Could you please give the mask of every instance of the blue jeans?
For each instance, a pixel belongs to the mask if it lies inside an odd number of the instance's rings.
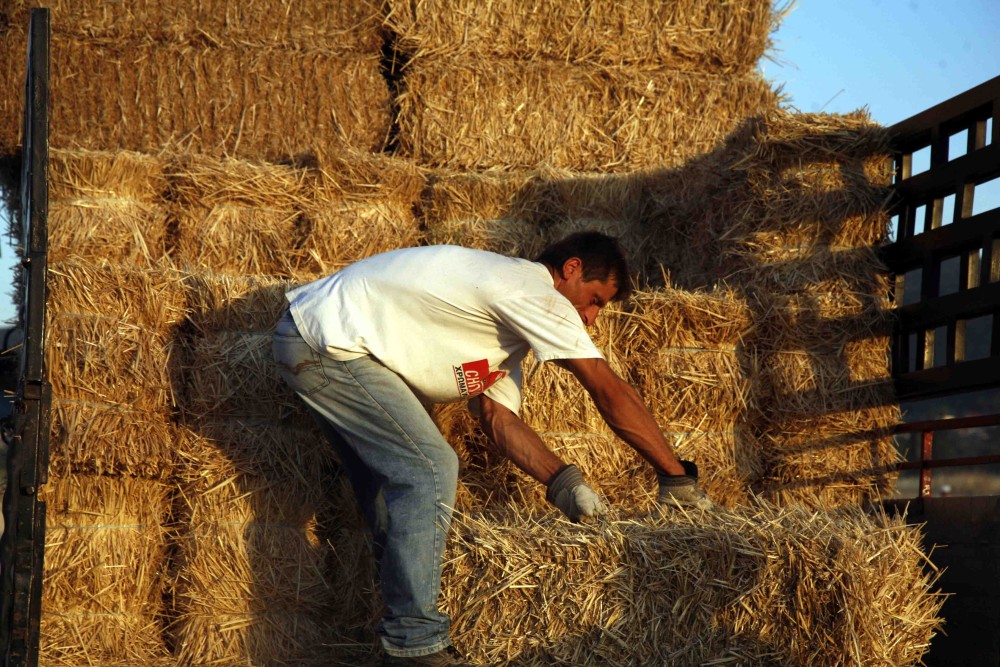
[[[385,606],[378,630],[386,653],[398,656],[422,656],[449,647],[449,618],[438,610],[443,553],[456,493],[459,460],[418,399],[398,375],[369,356],[341,362],[316,352],[301,337],[288,311],[275,329],[272,351],[282,377],[308,405],[338,452],[374,538]]]

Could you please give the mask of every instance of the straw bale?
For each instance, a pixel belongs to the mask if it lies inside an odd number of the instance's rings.
[[[304,404],[281,378],[271,352],[272,332],[219,331],[194,334],[185,341],[186,364],[183,370],[184,383],[187,389],[181,408],[186,419],[219,418],[246,418],[288,420],[297,424],[308,423],[310,419]]]
[[[663,428],[674,432],[729,430],[732,424],[745,417],[748,397],[747,376],[752,373],[752,362],[740,348],[742,339],[751,331],[751,312],[738,294],[732,291],[692,292],[668,288],[655,291],[639,291],[628,305],[610,304],[599,318],[592,332],[592,338],[618,373],[636,387]],[[525,367],[523,414],[529,424],[542,431],[608,433],[607,428],[590,398],[571,374],[550,364],[537,364],[529,357]]]
[[[52,149],[49,156],[49,188],[50,202],[69,202],[77,200],[126,200],[140,203],[153,204],[161,201],[168,187],[165,171],[168,160],[160,156],[128,151],[77,150]]]
[[[747,174],[747,183],[754,206],[742,225],[757,230],[774,230],[786,245],[817,243],[845,246],[870,246],[885,242],[890,228],[890,218],[887,210],[892,194],[887,183],[875,182],[875,178],[882,179],[882,175],[866,173],[880,167],[890,171],[893,163],[886,155],[858,166],[838,163],[803,164],[781,171],[756,170]]]
[[[745,127],[745,135],[735,139],[745,152],[739,163],[734,165],[737,169],[753,170],[753,161],[778,166],[791,167],[805,163],[841,160],[856,164],[874,157],[879,158],[889,155],[889,131],[872,120],[868,109],[861,109],[847,114],[819,113],[804,113],[784,108],[776,108],[769,113],[755,119]],[[879,164],[877,173],[888,176]]]
[[[167,556],[167,542],[163,523],[169,511],[169,489],[164,483],[152,480],[81,475],[73,475],[48,481],[39,494],[47,504],[40,657],[43,664],[150,664],[166,655],[159,618],[166,579],[164,572]]]
[[[262,274],[288,278],[309,279],[324,275],[371,254],[419,244],[423,236],[414,211],[424,187],[424,177],[414,165],[399,159],[344,151],[331,158],[323,157],[321,165],[314,169],[228,159],[215,160],[201,156],[183,161],[170,175],[177,202],[178,238],[175,259],[192,269],[234,274]]]
[[[163,198],[167,186],[163,171],[163,160],[153,156],[127,152],[53,150],[50,156],[49,194],[50,198],[48,224],[50,262],[73,255],[85,256],[91,259],[102,258],[120,264],[150,265],[162,259],[166,252],[168,220]]]
[[[169,42],[188,42],[221,46],[247,46],[256,48],[282,46],[311,47],[342,51],[353,50],[378,51],[383,41],[380,34],[381,14],[378,3],[368,0],[328,0],[299,3],[282,2],[278,5],[262,0],[203,0],[167,3],[147,3],[122,11],[99,0],[11,0],[3,11],[12,25],[27,25],[30,8],[42,6],[49,8],[52,15],[52,28],[55,36],[80,38],[103,44],[112,44],[127,40]]]
[[[193,206],[180,210],[177,217],[177,244],[172,255],[179,265],[193,272],[208,271],[238,275],[257,274],[286,278],[292,276],[297,259],[294,247],[299,225],[299,213],[294,210],[269,209],[234,205],[216,205],[211,207]]]
[[[569,65],[550,62],[431,58],[410,63],[403,81],[405,89],[398,97],[399,151],[428,166],[461,169],[518,169],[544,165],[581,171],[625,171],[643,167],[676,165],[716,147],[744,117],[770,110],[778,101],[769,84],[757,75],[727,77],[691,74],[667,70]]]
[[[12,30],[0,29],[0,60],[6,64],[0,70],[0,158],[17,157],[22,143],[24,94],[27,45],[27,25],[24,30]]]
[[[319,50],[264,49],[125,42],[104,46],[68,38],[52,42],[51,146],[64,148],[121,149],[155,153],[168,146],[189,151],[279,161],[323,147],[332,150],[348,144],[363,150],[380,150],[387,139],[391,118],[388,86],[380,71],[380,55],[338,55]]]
[[[417,212],[427,180],[420,169],[410,161],[389,156],[369,155],[348,151],[341,151],[334,155],[320,157],[319,168],[312,172],[307,185],[308,196],[303,205],[301,235],[297,240],[298,260],[294,274],[301,279],[318,278],[371,255],[400,248],[424,244],[424,235]]]
[[[745,423],[750,406],[749,387],[739,355],[735,351],[691,348],[662,349],[657,356],[638,359],[632,369],[633,382],[662,428],[674,431],[725,430],[733,424]]]
[[[454,403],[435,410],[436,421],[460,459],[460,483],[456,507],[461,511],[478,511],[512,503],[528,507],[552,509],[545,500],[544,488],[492,448],[464,406]],[[653,468],[625,443],[604,428],[587,431],[539,431],[539,435],[550,449],[564,460],[578,465],[592,485],[610,502],[626,507],[650,507],[656,485]],[[746,504],[749,490],[765,472],[759,445],[748,429],[731,424],[728,431],[665,431],[664,435],[680,457],[699,463],[703,485],[716,502],[728,507]]]
[[[48,312],[59,316],[116,319],[141,328],[154,336],[169,337],[185,318],[187,293],[183,281],[185,275],[166,264],[159,263],[148,267],[121,266],[101,257],[95,258],[77,256],[54,261],[48,265]]]
[[[666,3],[642,0],[597,5],[579,0],[558,3],[501,1],[484,4],[468,0],[456,3],[437,0],[415,4],[391,0],[386,23],[397,34],[397,47],[411,55],[454,56],[460,54],[470,58],[549,59],[563,62],[613,65],[644,62],[687,71],[693,70],[720,73],[746,72],[754,68],[770,45],[770,32],[775,29],[788,7],[772,7],[769,0],[721,4],[704,0]]]
[[[890,345],[888,338],[874,338],[843,342],[838,341],[826,347],[761,353],[760,374],[753,379],[758,406],[767,422],[780,424],[788,420],[814,417],[831,413],[856,411],[895,403],[888,356]]]
[[[654,508],[657,485],[654,469],[629,446],[613,435],[579,433],[575,434],[542,432],[541,436],[552,451],[566,461],[578,465],[589,483],[609,503],[624,510],[650,511]],[[694,461],[699,465],[700,483],[716,504],[726,507],[739,507],[747,504],[751,487],[763,474],[761,455],[755,440],[745,431],[713,431],[665,432],[665,436],[680,458]],[[507,471],[507,487],[489,487],[490,471],[470,466],[464,471],[463,482],[473,490],[472,497],[479,502],[471,505],[473,511],[488,510],[504,504],[516,503],[544,511],[553,511],[545,499],[545,487],[525,477],[521,488],[514,490],[510,482],[514,476]]]
[[[713,197],[697,184],[713,178],[703,165],[698,167],[701,179],[674,171],[651,170],[619,174],[583,173],[547,168],[510,172],[455,173],[441,170],[432,175],[430,190],[422,209],[429,242],[461,245],[532,259],[548,244],[574,231],[598,230],[618,238],[633,274],[638,274],[640,284],[664,284],[666,270],[670,278],[691,286],[709,284],[708,276],[717,274],[718,242],[705,218],[704,201]]]
[[[809,291],[795,294],[760,294],[755,301],[758,311],[756,318],[759,334],[756,341],[758,347],[772,349],[805,349],[868,339],[884,338],[891,330],[892,314],[887,294],[836,291],[830,292]]]
[[[330,664],[331,654],[364,651],[366,638],[359,628],[368,628],[377,614],[370,552],[347,483],[341,478],[317,476],[309,465],[302,466],[298,481],[290,477],[292,466],[273,475],[251,470],[238,461],[223,463],[230,453],[219,450],[212,457],[209,444],[202,446],[202,458],[192,458],[182,474],[178,563],[175,586],[176,619],[170,629],[176,646],[175,653],[184,664],[246,664],[309,665]]]
[[[264,493],[281,494],[268,499],[269,503],[279,503],[273,508],[265,510],[259,501],[253,508],[263,521],[270,514],[284,515],[308,507],[323,506],[328,492],[326,488],[327,478],[338,466],[332,449],[313,423],[301,425],[263,419],[207,418],[185,423],[176,446],[179,459],[179,476],[188,486],[200,484],[198,494],[217,486],[240,483],[243,478],[258,480],[253,488],[255,497]],[[262,480],[267,480],[274,488],[261,486]],[[291,504],[286,507],[284,498]],[[237,502],[244,502],[241,495]]]
[[[220,331],[240,331],[266,333],[273,330],[287,305],[284,295],[294,284],[287,281],[259,275],[237,276],[225,275],[209,272],[198,272],[185,275],[184,283],[189,295],[189,321],[196,329],[204,334]]]
[[[58,475],[78,474],[115,475],[156,479],[172,478],[176,471],[179,434],[168,409],[136,410],[128,406],[102,404],[56,397],[52,403],[50,448],[51,454],[49,469]]]
[[[49,212],[49,259],[56,260],[78,255],[135,265],[150,265],[162,259],[166,253],[168,219],[166,210],[160,206],[124,200],[79,200],[70,202],[52,202]]]
[[[57,667],[75,667],[98,664],[102,667],[175,667],[177,663],[163,643],[157,645],[151,640],[162,632],[157,620],[148,620],[122,614],[103,613],[98,615],[65,614],[54,610],[43,610],[40,627],[41,643],[39,664]],[[146,640],[144,645],[136,645],[137,639]]]
[[[678,166],[692,158],[718,148],[745,118],[762,114],[776,107],[782,97],[759,73],[729,77],[714,77],[697,74],[683,75],[668,71],[620,77],[613,82],[615,102],[613,112],[606,124],[615,140],[615,162],[628,168]]]
[[[197,614],[213,613],[237,615],[253,612],[297,612],[320,611],[332,594],[324,566],[324,549],[313,517],[303,522],[299,517],[272,515],[268,521],[255,513],[256,494],[247,487],[248,481],[244,476],[234,490],[250,498],[241,502],[234,496],[228,497],[228,513],[219,508],[205,508],[203,518],[182,528],[177,541],[182,551],[174,602],[187,608],[186,613]],[[235,505],[245,505],[242,512],[237,512]]]
[[[456,517],[445,569],[445,606],[453,618],[452,635],[460,651],[483,664],[536,665],[559,664],[742,664],[751,665],[918,664],[941,623],[939,613],[943,598],[932,591],[934,576],[925,572],[919,534],[901,520],[851,509],[836,513],[815,512],[798,507],[780,509],[760,503],[740,512],[668,513],[665,519],[615,513],[607,521],[578,525],[554,518],[533,516],[517,509]]]
[[[552,226],[575,224],[592,227],[611,221],[630,221],[636,217],[637,204],[640,200],[638,189],[624,178],[613,180],[603,175],[574,174],[563,170],[544,168],[530,171],[473,173],[439,172],[432,177],[430,191],[423,210],[428,239],[432,243],[461,245],[526,258],[535,258],[548,243],[564,235]]]
[[[775,430],[762,436],[766,473],[756,488],[765,498],[782,505],[799,504],[823,508],[862,505],[878,502],[892,495],[899,473],[888,468],[901,460],[891,429],[899,420],[897,406],[887,406],[853,413],[834,414],[788,424],[784,430]]]
[[[141,325],[114,317],[84,314],[57,313],[49,316],[45,355],[54,397],[131,408],[141,411],[164,411],[175,405],[175,390],[178,386],[180,367],[176,357],[179,351],[176,336],[170,332],[151,330]]]
[[[369,665],[375,650],[371,643],[336,631],[324,614],[269,611],[261,611],[232,614],[212,611],[206,614],[187,614],[178,621],[175,630],[177,644],[174,651],[176,664],[253,666],[263,664],[279,667],[326,667],[330,665]]]
[[[865,110],[847,114],[801,114],[778,109],[746,123],[727,143],[728,169],[745,189],[739,196],[747,199],[742,214],[732,221],[725,235],[734,238],[757,232],[773,232],[786,245],[822,244],[848,246],[875,245],[885,241],[889,228],[888,204],[893,173],[893,164],[887,130],[873,122]]]
[[[854,294],[861,299],[890,294],[888,271],[872,247],[838,247],[822,245],[784,246],[769,233],[762,233],[726,245],[724,252],[728,273],[723,279],[735,289],[744,289],[757,293],[784,294]]]
[[[627,355],[641,357],[668,348],[691,348],[696,347],[732,349],[743,344],[745,339],[753,332],[754,316],[745,296],[736,291],[722,288],[705,291],[690,291],[668,287],[655,290],[638,290],[633,293],[631,301],[627,305],[612,304],[598,321],[598,327],[614,319],[619,321],[615,339],[621,341],[622,348]]]

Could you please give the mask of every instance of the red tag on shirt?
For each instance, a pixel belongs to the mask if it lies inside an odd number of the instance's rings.
[[[506,371],[496,371],[490,372],[488,362],[485,358],[477,361],[467,362],[453,367],[459,392],[463,398],[473,397],[482,393],[496,382],[506,376]]]

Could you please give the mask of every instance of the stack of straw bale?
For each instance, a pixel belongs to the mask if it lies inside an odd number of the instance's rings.
[[[369,543],[332,451],[270,361],[270,334],[289,288],[380,251],[429,243],[456,243],[530,258],[565,233],[592,228],[619,236],[642,287],[631,304],[610,306],[593,335],[614,368],[638,387],[680,455],[697,461],[720,512],[655,514],[653,470],[606,427],[589,398],[566,371],[526,361],[523,416],[565,459],[577,463],[614,509],[609,521],[585,526],[568,525],[544,499],[544,489],[492,450],[463,405],[438,406],[433,414],[463,465],[443,590],[459,648],[480,661],[498,664],[917,664],[939,622],[917,532],[858,507],[891,487],[889,428],[898,418],[887,379],[885,278],[871,248],[885,236],[886,136],[864,116],[803,115],[776,110],[780,96],[755,70],[787,5],[766,0],[588,3],[319,0],[275,8],[262,1],[196,0],[112,12],[104,2],[56,0],[53,8],[51,240],[47,357],[54,396],[42,656],[45,664],[363,664],[377,652],[372,630],[380,612]],[[0,158],[18,150],[28,0],[0,5],[0,49],[12,65],[0,73]]]
[[[245,420],[217,420],[192,426],[185,442],[176,505],[178,527],[172,586],[172,618],[168,632],[175,656],[183,664],[249,664],[330,665],[331,646],[340,645],[339,655],[371,651],[371,635],[363,634],[376,614],[371,558],[346,482],[331,475],[322,458],[323,444],[314,431]]]
[[[181,380],[182,365],[178,337],[187,304],[180,274],[170,267],[134,268],[102,261],[72,257],[49,265],[49,303],[47,309],[46,363],[52,387],[52,468],[62,474],[79,473],[165,478],[172,474],[176,456],[169,444],[176,438],[173,416]]]
[[[140,266],[70,255],[49,264],[49,302],[47,307],[46,362],[52,387],[50,480],[40,497],[48,503],[42,623],[41,658],[42,664],[152,665],[170,657],[163,640],[166,575],[172,550],[168,527],[173,503],[173,483],[179,464],[177,446],[181,433],[174,419],[182,372],[179,333],[187,304],[180,274],[169,266],[154,263]],[[126,245],[109,243],[111,255]],[[135,230],[120,227],[123,236],[130,237]],[[97,209],[94,222],[102,223],[103,214]],[[83,208],[78,224],[91,215]]]
[[[168,145],[199,152],[281,160],[322,147],[353,147],[379,151],[387,140],[391,119],[389,88],[380,71],[381,21],[377,4],[369,1],[301,3],[282,12],[265,2],[242,3],[226,0],[145,5],[122,11],[99,1],[67,2],[52,7],[50,142],[55,147],[156,152]],[[49,3],[15,0],[0,10],[0,51],[9,66],[0,73],[0,155],[12,154],[19,144],[28,10]]]
[[[184,382],[187,392],[178,412],[182,426],[175,506],[177,526],[169,635],[175,656],[185,664],[226,663],[308,665],[329,664],[331,646],[338,646],[341,656],[372,653],[371,622],[377,615],[370,550],[346,481],[339,476],[331,450],[296,397],[279,378],[270,355],[271,332],[284,307],[288,281],[261,275],[239,276],[201,272],[187,274],[188,301]]]
[[[394,32],[403,67],[398,98],[398,148],[427,166],[472,169],[532,168],[541,165],[584,171],[627,171],[650,165],[676,165],[718,144],[744,118],[774,107],[779,97],[754,69],[784,11],[763,0],[724,6],[697,0],[667,4],[642,0],[614,4],[570,3],[462,2],[458,9],[439,2],[417,4],[389,1],[388,25]]]
[[[900,419],[889,376],[889,286],[886,271],[873,247],[885,239],[888,227],[887,207],[891,172],[887,133],[861,112],[842,116],[777,112],[750,123],[732,141],[725,184],[733,220],[720,236],[719,250],[729,268],[723,280],[748,296],[758,327],[751,343],[760,372],[755,377],[753,427],[761,439],[766,471],[758,490],[778,502],[803,502],[820,507],[869,502],[891,491],[894,478],[885,468],[898,459],[890,430]]]

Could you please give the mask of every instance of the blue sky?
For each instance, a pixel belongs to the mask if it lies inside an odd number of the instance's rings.
[[[788,104],[804,112],[825,112],[844,113],[867,106],[874,120],[889,126],[1000,74],[1000,0],[798,0],[774,36],[777,47],[772,55],[777,63],[765,58],[760,66],[767,79],[784,84],[784,92],[791,97]]]
[[[889,126],[1000,74],[1000,0],[799,0],[775,34],[776,48],[771,58],[762,61],[760,67],[767,78],[782,85],[790,106],[804,112],[846,113],[866,106],[876,122]],[[5,241],[0,246],[0,275],[8,275],[15,254]],[[14,316],[8,289],[0,293],[0,322]],[[0,227],[6,230],[5,211],[0,210]]]

